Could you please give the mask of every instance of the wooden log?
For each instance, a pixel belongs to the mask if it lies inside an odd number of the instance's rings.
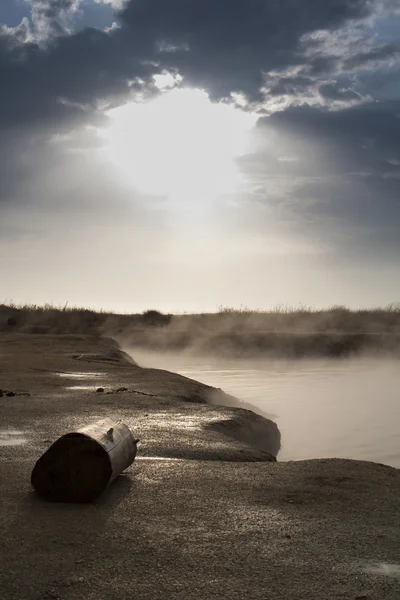
[[[46,500],[56,502],[73,502],[82,503],[95,501],[100,495],[120,473],[133,463],[137,450],[137,443],[128,427],[124,424],[106,419],[92,424],[76,431],[64,435],[55,442],[51,446],[37,462],[31,474],[31,483],[38,494]]]

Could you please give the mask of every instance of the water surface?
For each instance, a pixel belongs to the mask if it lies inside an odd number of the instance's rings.
[[[167,369],[219,388],[245,402],[251,403],[253,409],[277,422],[282,435],[282,447],[279,460],[299,460],[312,458],[337,457],[376,461],[400,468],[400,361],[364,359],[344,360],[294,360],[290,361],[252,360],[224,360],[192,357],[185,355],[162,355],[139,352],[134,349],[130,352],[141,366]]]
[[[25,444],[27,440],[24,432],[16,430],[10,429],[0,430],[0,446],[17,446]]]

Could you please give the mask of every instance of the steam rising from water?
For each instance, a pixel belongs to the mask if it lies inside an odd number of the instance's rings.
[[[224,311],[215,314],[179,315],[171,316],[152,311],[151,318],[144,314],[132,318],[124,324],[112,318],[104,326],[105,332],[125,346],[133,345],[152,352],[182,352],[194,356],[229,358],[339,358],[358,356],[400,356],[400,310],[350,311],[344,308],[334,308],[326,311],[278,311],[269,313]]]
[[[340,457],[380,462],[400,468],[400,404],[399,400],[400,380],[400,369],[397,361],[372,359],[334,360],[223,360],[175,354],[157,354],[130,347],[129,352],[141,366],[167,369],[219,388],[239,399],[238,406],[249,408],[262,415],[276,421],[282,436],[282,448],[279,456],[280,460],[298,460],[316,458]]]

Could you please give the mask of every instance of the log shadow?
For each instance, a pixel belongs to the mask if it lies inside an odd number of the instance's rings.
[[[95,568],[96,554],[100,540],[112,526],[113,517],[120,511],[123,504],[134,487],[133,474],[121,474],[94,503],[80,504],[51,503],[44,500],[32,490],[23,497],[16,516],[10,524],[4,540],[12,550],[6,557],[2,567],[12,575],[7,577],[4,595],[11,600],[19,598],[40,600],[63,597],[66,589],[72,586],[79,585],[80,594],[88,580],[88,574]]]

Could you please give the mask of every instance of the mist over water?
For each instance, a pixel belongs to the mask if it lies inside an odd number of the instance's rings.
[[[272,360],[268,359],[248,360],[224,360],[179,354],[163,354],[128,348],[129,352],[141,366],[159,368],[173,371],[215,387],[221,388],[226,392],[251,405],[252,410],[270,418],[277,423],[282,435],[282,447],[278,457],[280,461],[336,457],[375,461],[400,468],[400,366],[398,360],[364,358],[344,360]]]

